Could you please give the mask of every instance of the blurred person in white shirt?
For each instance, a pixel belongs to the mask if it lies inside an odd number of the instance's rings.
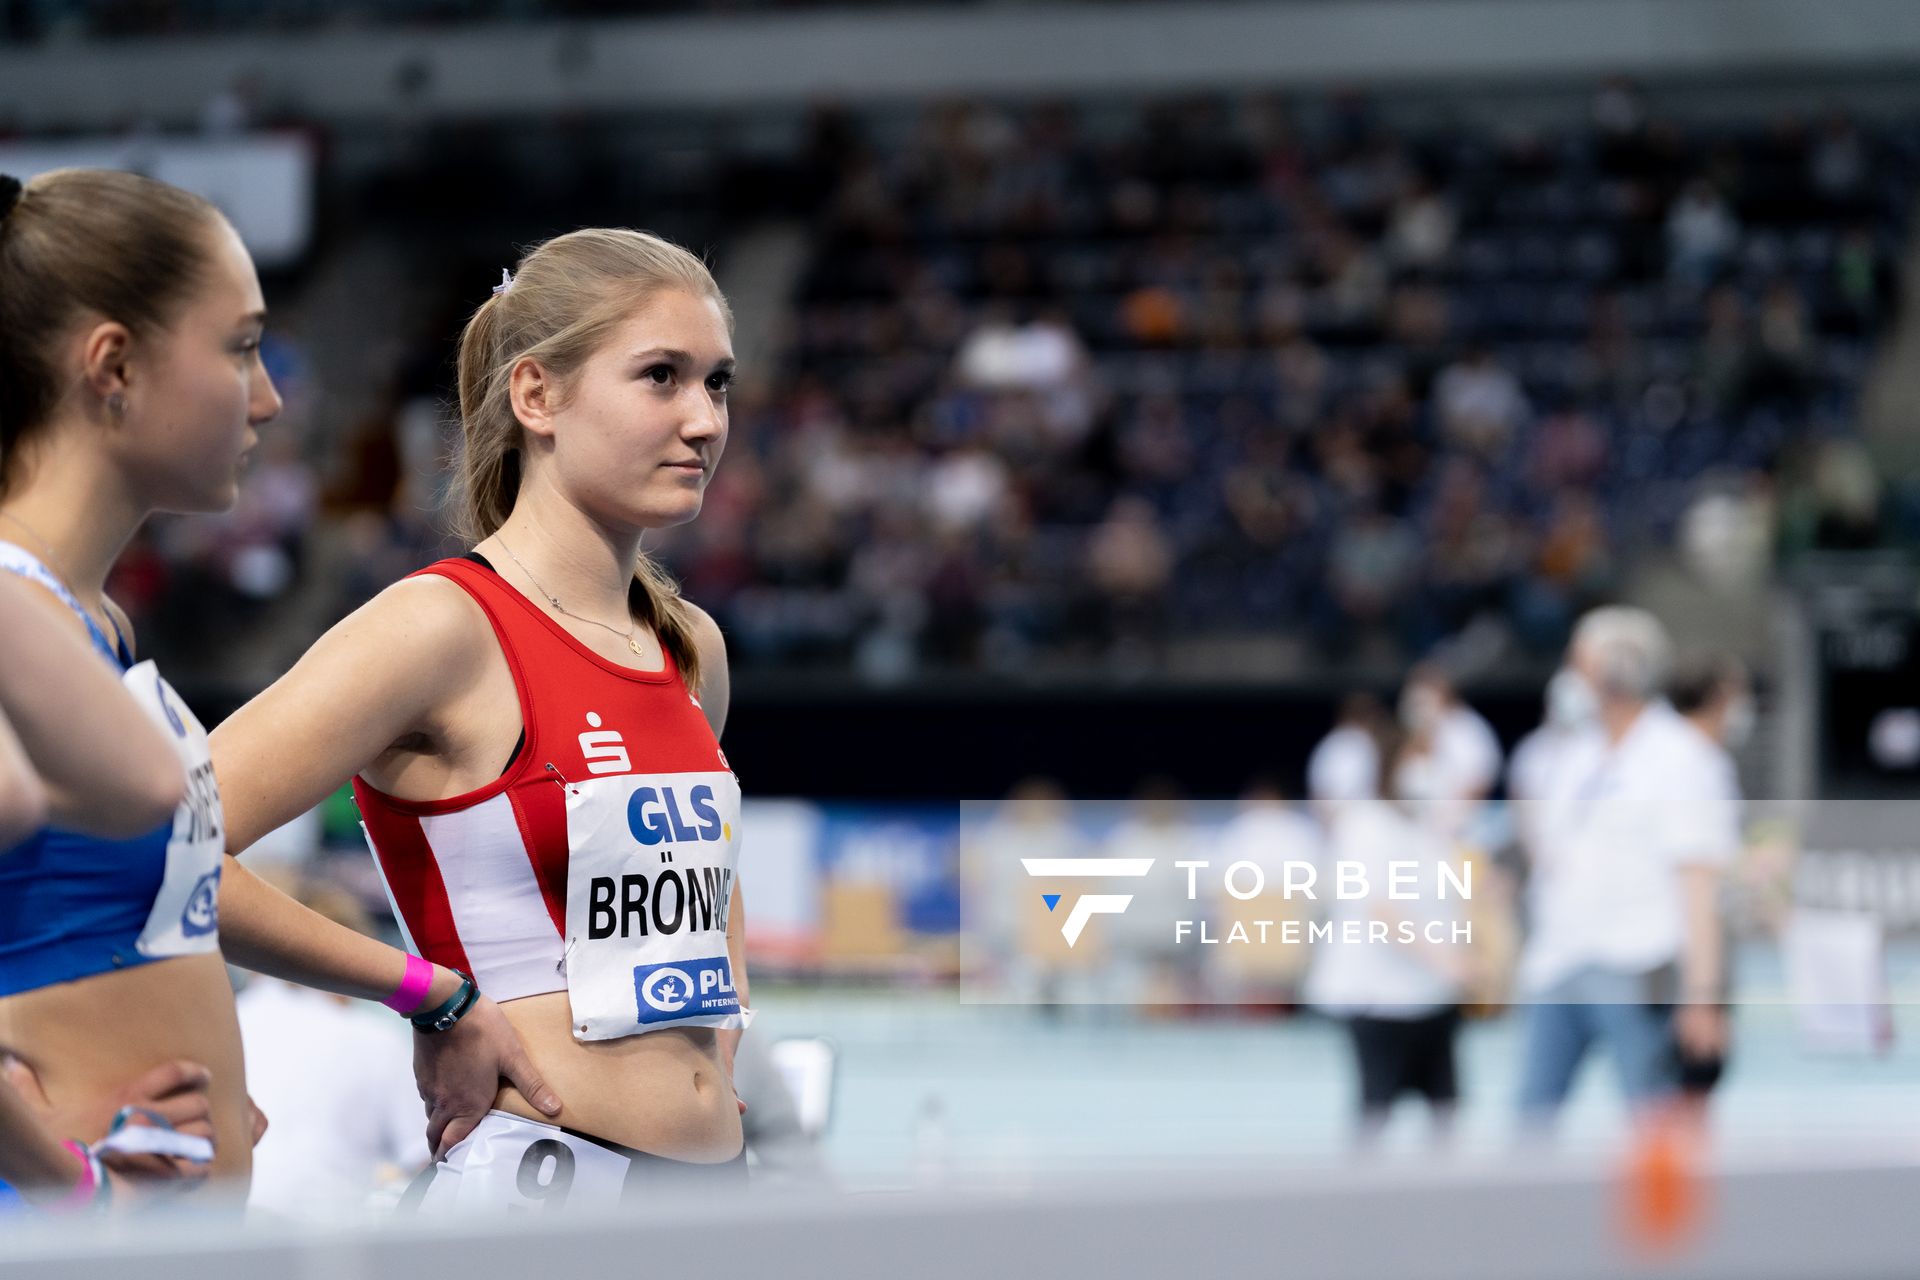
[[[1472,823],[1499,779],[1502,761],[1500,744],[1490,725],[1461,698],[1448,675],[1435,663],[1419,664],[1410,671],[1400,699],[1398,716],[1409,740],[1401,755],[1401,769],[1417,765],[1427,772],[1434,802],[1427,815],[1445,835],[1460,836]]]
[[[1523,851],[1530,860],[1537,854],[1539,804],[1551,788],[1555,765],[1561,751],[1593,725],[1599,709],[1591,687],[1576,674],[1563,668],[1550,679],[1545,693],[1545,716],[1541,725],[1521,739],[1512,753],[1507,769],[1507,795],[1513,810],[1513,826]]]
[[[1725,1011],[1719,1002],[1724,961],[1716,908],[1719,880],[1739,846],[1734,810],[1725,801],[1725,757],[1661,697],[1671,666],[1671,646],[1663,626],[1645,610],[1613,606],[1589,612],[1576,627],[1567,667],[1594,691],[1597,721],[1559,751],[1541,807],[1531,884],[1532,926],[1519,972],[1528,1007],[1520,1103],[1525,1117],[1535,1125],[1550,1120],[1569,1094],[1582,1060],[1595,1045],[1605,1050],[1629,1104],[1642,1112],[1671,1099],[1679,1082],[1675,1039],[1684,1051],[1708,1053],[1725,1046]]]
[[[1297,806],[1289,803],[1278,782],[1268,775],[1251,778],[1233,815],[1221,826],[1215,851],[1207,854],[1218,876],[1239,862],[1258,867],[1262,889],[1250,898],[1239,898],[1223,878],[1216,881],[1211,911],[1226,929],[1239,922],[1250,931],[1260,928],[1259,921],[1311,920],[1313,902],[1286,894],[1289,865],[1320,870],[1324,855],[1322,827]],[[1310,954],[1306,946],[1229,946],[1213,948],[1207,976],[1214,998],[1261,1004],[1292,1002]]]
[[[1337,724],[1316,746],[1307,761],[1308,795],[1323,821],[1330,819],[1333,808],[1348,800],[1376,798],[1378,794],[1378,736],[1388,718],[1379,700],[1369,693],[1352,693],[1343,700]]]
[[[963,811],[962,869],[966,931],[975,944],[964,951],[972,979],[1001,982],[1014,998],[1050,1006],[1091,1000],[1101,995],[1098,967],[1077,960],[1072,949],[1062,955],[1056,923],[1050,918],[1036,934],[1031,893],[1037,887],[1022,860],[1087,858],[1096,852],[1076,818],[1075,807],[1057,781],[1036,775],[1020,781],[989,817],[976,810]]]
[[[1129,909],[1105,922],[1117,962],[1113,969],[1124,1000],[1185,1004],[1198,998],[1204,959],[1201,946],[1181,944],[1171,924],[1189,913],[1185,875],[1174,868],[1176,860],[1195,857],[1204,847],[1204,837],[1195,827],[1177,784],[1163,776],[1150,776],[1140,783],[1125,815],[1101,841],[1098,857],[1121,859],[1154,859],[1152,874],[1124,883],[1134,899]]]
[[[1669,687],[1669,701],[1698,735],[1706,756],[1705,772],[1712,778],[1712,788],[1697,801],[1721,839],[1730,841],[1730,860],[1742,847],[1740,816],[1742,798],[1734,755],[1750,738],[1757,721],[1751,679],[1744,663],[1729,653],[1702,654],[1681,664]],[[1693,999],[1676,1012],[1675,1036],[1682,1094],[1701,1107],[1724,1073],[1730,1045],[1730,1017],[1727,1011],[1731,987],[1724,924],[1717,892],[1699,892],[1688,896],[1689,928],[1689,939],[1715,937],[1718,963],[1703,955],[1697,966],[1704,977]]]
[[[1287,862],[1318,864],[1321,847],[1320,831],[1314,822],[1287,801],[1283,791],[1272,778],[1264,775],[1251,779],[1234,814],[1221,828],[1216,863],[1224,867],[1243,860],[1258,866],[1268,883],[1277,885],[1283,882]]]
[[[1353,1046],[1359,1093],[1358,1140],[1364,1148],[1376,1141],[1399,1097],[1410,1093],[1429,1102],[1436,1141],[1448,1137],[1459,1092],[1455,1051],[1462,996],[1471,971],[1467,943],[1435,943],[1423,934],[1408,942],[1397,939],[1403,921],[1417,929],[1465,921],[1467,902],[1437,893],[1437,867],[1453,857],[1452,846],[1428,819],[1439,798],[1434,771],[1407,755],[1408,738],[1388,729],[1381,737],[1379,779],[1392,779],[1389,794],[1376,781],[1374,798],[1342,804],[1331,824],[1328,871],[1346,862],[1363,868],[1369,890],[1362,897],[1322,893],[1335,936],[1317,943],[1305,993],[1310,1004],[1345,1023]],[[1390,863],[1414,863],[1417,894],[1407,900],[1389,896]],[[1382,921],[1395,931],[1393,942],[1358,941],[1341,932],[1344,927],[1368,927]]]
[[[236,1001],[252,1096],[274,1122],[256,1149],[248,1209],[298,1219],[338,1219],[398,1197],[408,1180],[429,1162],[425,1109],[414,1086],[412,1033],[405,1023],[357,1001],[260,975],[251,977]],[[321,884],[295,884],[291,891],[298,901],[330,920],[363,933],[373,933],[366,911],[344,890]]]

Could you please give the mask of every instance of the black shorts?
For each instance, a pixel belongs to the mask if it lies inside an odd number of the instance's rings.
[[[1676,1037],[1672,1050],[1680,1091],[1687,1096],[1703,1098],[1712,1093],[1719,1084],[1726,1070],[1727,1058],[1724,1053],[1704,1057],[1693,1055],[1680,1045]]]
[[[1410,1018],[1355,1016],[1347,1020],[1360,1071],[1362,1108],[1367,1110],[1386,1109],[1402,1094],[1410,1093],[1434,1103],[1453,1103],[1458,1097],[1454,1044],[1459,1022],[1459,1010],[1453,1007],[1433,1014]]]

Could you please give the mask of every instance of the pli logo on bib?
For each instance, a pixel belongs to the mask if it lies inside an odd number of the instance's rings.
[[[739,1013],[739,1003],[732,979],[730,960],[727,955],[658,964],[637,966],[634,971],[638,1021],[647,1024],[705,1015],[723,1015]]]
[[[203,936],[214,932],[218,926],[218,892],[221,868],[217,866],[199,878],[190,894],[181,919],[181,930],[185,937]]]

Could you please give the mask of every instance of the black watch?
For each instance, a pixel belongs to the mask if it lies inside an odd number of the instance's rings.
[[[453,969],[462,981],[453,994],[439,1006],[410,1017],[409,1021],[416,1030],[428,1033],[445,1032],[469,1012],[478,999],[479,990],[473,978],[463,971]]]

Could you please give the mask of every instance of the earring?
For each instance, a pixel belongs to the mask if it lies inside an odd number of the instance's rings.
[[[109,395],[105,402],[109,412],[116,420],[123,419],[127,407],[124,395],[117,392]]]

